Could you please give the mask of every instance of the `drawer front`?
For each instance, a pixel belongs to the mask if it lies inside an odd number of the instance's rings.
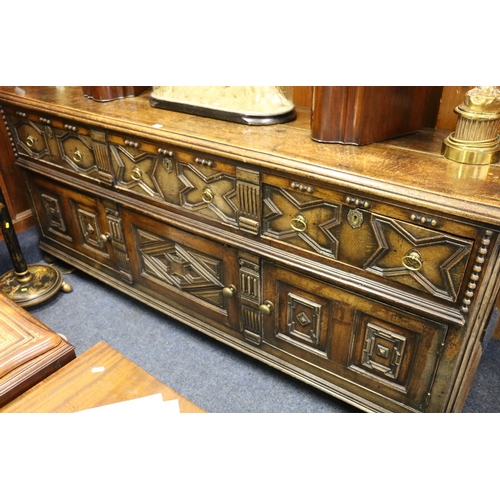
[[[447,332],[447,325],[424,319],[397,309],[372,301],[283,268],[264,263],[263,268],[264,283],[263,298],[271,301],[274,306],[272,314],[264,317],[263,342],[280,353],[286,359],[298,360],[313,373],[337,384],[344,389],[368,398],[371,391],[376,395],[374,401],[380,403],[381,399],[388,399],[418,411],[425,410],[428,395],[431,391],[440,356],[440,350]]]
[[[109,184],[113,182],[109,153],[104,132],[89,129],[76,123],[70,123],[52,116],[40,116],[20,110],[8,110],[5,115],[11,131],[15,148],[20,156],[36,160],[43,164],[58,167],[85,177]]]
[[[66,169],[86,177],[99,180],[109,184],[113,183],[110,158],[106,140],[106,134],[103,132],[89,130],[77,125],[64,124],[62,130],[56,130],[56,138],[59,146],[60,158],[59,164]]]
[[[467,269],[474,244],[474,228],[454,224],[452,229],[461,231],[469,237],[450,234],[435,227],[439,225],[437,220],[416,215],[379,204],[375,209],[369,200],[360,200],[338,193],[317,189],[292,189],[264,183],[263,194],[263,226],[262,235],[272,244],[309,257],[338,261],[443,300],[453,302],[457,301]],[[424,221],[421,225],[417,224],[411,220]],[[406,216],[408,220],[399,220],[399,216]]]
[[[155,297],[166,301],[173,300],[183,306],[187,312],[196,311],[234,329],[239,330],[236,263],[237,259],[235,250],[174,228],[163,222],[123,209],[123,219],[135,285],[148,294],[153,293]]]
[[[58,248],[62,248],[79,258],[84,257],[87,262],[101,269],[107,269],[108,273],[116,275],[125,281],[130,282],[130,275],[119,211],[115,204],[107,200],[102,200],[96,197],[67,187],[46,179],[30,174],[29,179],[29,185],[39,221],[43,240],[50,243],[55,243]]]
[[[217,159],[186,151],[175,149],[170,147],[118,136],[110,136],[112,160],[117,181],[116,188],[178,207],[194,216],[231,226],[237,226],[238,202],[237,204],[235,166]]]
[[[54,163],[54,157],[57,157],[57,145],[54,139],[54,135],[50,126],[50,120],[44,118],[27,112],[23,110],[16,110],[8,108],[2,112],[12,135],[13,146],[21,156],[38,159],[50,163]]]

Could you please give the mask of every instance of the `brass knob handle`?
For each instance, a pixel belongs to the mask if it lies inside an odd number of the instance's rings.
[[[131,174],[132,179],[136,181],[140,180],[142,177],[142,172],[139,167],[134,167]]]
[[[73,160],[77,163],[81,162],[83,160],[83,156],[80,150],[76,149],[74,152],[73,156]]]
[[[406,253],[402,260],[402,263],[405,268],[412,271],[419,271],[423,264],[423,257],[415,248]]]
[[[299,213],[292,219],[291,224],[292,229],[293,229],[298,232],[304,232],[307,228],[307,220],[305,216],[303,214]]]
[[[205,188],[202,193],[202,199],[204,202],[208,204],[212,202],[214,198],[214,194],[212,190],[209,188]]]
[[[267,300],[264,303],[259,306],[259,311],[262,315],[269,316],[270,316],[274,309],[274,305],[271,301]]]
[[[105,232],[107,233],[104,233],[99,236],[99,240],[102,247],[103,246],[112,239],[111,235],[109,232]]]
[[[222,291],[222,295],[227,298],[231,298],[235,296],[237,292],[237,290],[235,286],[231,284],[231,285],[228,286],[223,288]]]
[[[29,148],[33,148],[35,145],[36,140],[32,135],[28,135],[26,139],[26,144]]]

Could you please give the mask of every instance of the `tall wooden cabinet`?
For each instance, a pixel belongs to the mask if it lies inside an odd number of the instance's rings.
[[[80,88],[26,88],[23,96],[6,87],[0,88],[1,115],[10,133],[17,168],[26,173],[33,207],[38,217],[42,249],[120,290],[241,351],[368,412],[460,412],[481,356],[481,340],[499,290],[500,165],[468,166],[448,161],[439,154],[445,132],[425,129],[405,137],[365,146],[319,144],[310,139],[310,111],[300,107],[295,122],[258,128],[151,108],[147,93],[132,99],[101,103],[85,99]]]

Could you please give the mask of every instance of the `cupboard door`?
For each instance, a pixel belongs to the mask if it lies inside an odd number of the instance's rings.
[[[316,375],[365,398],[371,398],[377,403],[389,399],[399,406],[419,411],[425,410],[440,358],[440,353],[447,331],[447,326],[365,298],[287,269],[263,262],[264,285],[263,299],[272,301],[274,307],[271,314],[264,317],[264,335],[263,342],[281,357],[303,366]]]
[[[113,203],[65,186],[45,178],[30,174],[28,178],[30,189],[40,224],[42,242],[79,258],[85,257],[87,262],[112,274],[118,273],[121,278],[130,281],[128,266],[128,258],[125,251],[120,215],[117,207]]]
[[[144,293],[154,295],[157,299],[167,302],[174,301],[182,305],[186,312],[196,311],[236,330],[240,329],[239,324],[237,282],[237,255],[234,249],[191,234],[173,227],[164,222],[147,217],[127,209],[123,209],[123,219],[135,286],[141,289]]]

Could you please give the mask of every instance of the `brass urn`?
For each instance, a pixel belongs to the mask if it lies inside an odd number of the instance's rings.
[[[463,103],[455,108],[454,112],[458,115],[456,130],[447,137],[443,143],[442,152],[445,157],[456,162],[475,165],[495,163],[500,159],[500,137],[499,133],[500,121],[500,88],[493,86],[474,87],[466,93]]]

